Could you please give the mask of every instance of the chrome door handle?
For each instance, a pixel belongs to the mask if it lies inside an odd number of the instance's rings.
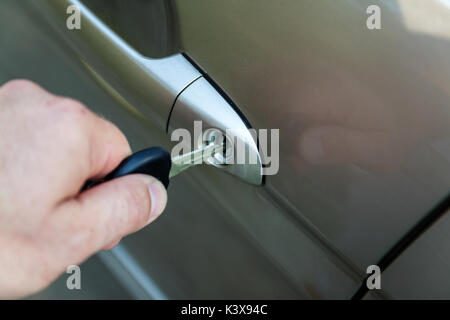
[[[177,128],[185,128],[193,133],[193,123],[197,120],[203,122],[203,129],[212,129],[221,131],[225,135],[227,130],[235,133],[236,144],[231,141],[230,145],[235,149],[235,145],[244,144],[249,153],[249,158],[256,159],[254,163],[215,165],[228,172],[250,183],[258,185],[262,183],[262,164],[256,141],[249,132],[246,119],[242,118],[216,89],[192,63],[181,54],[176,54],[165,58],[151,59],[140,54],[106,25],[81,2],[77,0],[49,0],[40,3],[38,8],[61,34],[84,64],[112,88],[127,99],[138,112],[164,130],[170,133]],[[81,10],[81,30],[68,30],[66,26],[66,9],[74,4]]]
[[[165,127],[170,110],[177,95],[193,81],[202,75],[183,55],[179,54],[159,59],[150,59],[140,54],[106,25],[79,0],[49,0],[39,3],[37,8],[41,11],[65,39],[81,60],[96,72],[102,78],[108,80],[108,84],[128,99],[132,91],[135,98],[132,103],[143,115],[156,122],[161,128]],[[65,10],[72,5],[76,5],[80,10],[82,21],[81,30],[68,30],[66,26],[67,15]]]

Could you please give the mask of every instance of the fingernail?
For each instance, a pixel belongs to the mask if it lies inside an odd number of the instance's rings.
[[[151,199],[151,206],[149,219],[148,223],[149,223],[156,219],[163,211],[166,205],[167,199],[167,193],[165,188],[160,181],[155,180],[149,184],[148,189],[149,187],[149,192]]]
[[[320,137],[309,136],[307,137],[303,137],[301,141],[300,148],[303,157],[307,161],[313,164],[318,164],[323,161],[325,157],[325,153],[323,145]]]

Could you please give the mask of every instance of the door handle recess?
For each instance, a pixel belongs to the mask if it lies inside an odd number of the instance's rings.
[[[194,121],[202,121],[203,130],[219,130],[228,140],[227,148],[232,148],[231,154],[236,154],[237,146],[246,150],[246,159],[251,161],[227,164],[212,163],[220,169],[238,177],[249,183],[257,185],[262,184],[262,163],[256,140],[249,131],[248,121],[229,104],[230,99],[217,91],[210,78],[182,54],[176,54],[165,58],[151,59],[140,54],[106,25],[79,0],[47,0],[36,7],[63,37],[77,56],[103,80],[129,102],[142,115],[170,134],[174,129],[183,128],[194,134]],[[81,16],[81,30],[69,30],[66,26],[67,8],[72,5],[78,6]]]

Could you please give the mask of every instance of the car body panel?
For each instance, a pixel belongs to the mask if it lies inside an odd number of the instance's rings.
[[[449,299],[450,295],[450,279],[449,275],[450,265],[450,215],[446,214],[431,227],[415,242],[387,269],[383,273],[381,279],[382,283],[381,286],[383,291],[388,292],[391,297],[395,299]]]
[[[293,226],[289,218],[278,214],[278,210],[262,199],[256,188],[212,168],[195,168],[188,173],[173,180],[169,190],[170,201],[166,214],[148,228],[123,240],[123,246],[163,291],[168,298],[242,298],[246,297],[265,298],[349,297],[359,284],[335,265],[309,237],[295,231],[278,236]],[[153,122],[144,120],[126,108],[99,83],[90,71],[46,25],[37,23],[32,12],[27,13],[12,5],[6,10],[2,10],[2,23],[9,26],[10,34],[2,33],[2,42],[8,45],[1,51],[2,61],[20,60],[20,64],[2,63],[2,82],[15,78],[26,78],[37,82],[48,90],[56,94],[69,96],[80,100],[93,110],[115,123],[124,131],[135,151],[150,145],[167,145],[167,137]],[[285,256],[285,262],[280,265],[236,220],[243,218],[250,221],[260,221],[264,216],[271,220],[264,229],[258,230],[257,235],[265,235],[265,243],[286,248],[279,253]],[[312,260],[317,268],[298,268],[302,260]],[[207,194],[200,184],[208,181],[217,181]],[[320,282],[322,272],[334,280]],[[21,24],[10,23],[18,16],[23,17]],[[242,194],[248,195],[247,201],[235,201]],[[240,216],[238,212],[259,213],[258,215]],[[340,287],[329,289],[334,281],[340,282]],[[225,188],[220,193],[217,189],[221,185]],[[220,202],[216,199],[219,194],[222,198]]]
[[[335,1],[331,0],[311,1],[284,0],[280,1],[226,1],[178,0],[176,4],[183,47],[222,87],[240,107],[256,128],[280,128],[280,172],[267,178],[266,192],[292,210],[287,210],[338,256],[363,273],[368,265],[373,264],[435,204],[450,190],[450,173],[448,140],[450,67],[448,63],[450,14],[445,1]],[[370,30],[366,27],[367,9],[373,3],[381,7],[382,30]],[[430,29],[431,21],[438,17],[439,30]]]
[[[165,214],[149,227],[123,240],[116,253],[127,252],[127,257],[157,288],[158,294],[133,292],[133,284],[127,286],[132,297],[203,298],[350,298],[364,279],[366,267],[374,263],[450,189],[450,158],[447,127],[449,122],[448,93],[449,84],[448,43],[443,36],[450,19],[442,21],[443,28],[438,35],[416,31],[422,20],[412,14],[407,21],[404,14],[414,6],[401,1],[261,0],[256,1],[176,0],[174,4],[181,48],[226,91],[255,128],[280,129],[280,172],[267,177],[264,187],[251,186],[212,167],[194,168],[174,179],[169,189],[169,203]],[[114,91],[114,81],[96,73],[65,43],[65,39],[28,5],[30,1],[3,0],[0,4],[0,25],[5,32],[0,32],[0,82],[15,78],[27,78],[37,82],[49,91],[78,99],[117,125],[126,135],[134,151],[153,145],[171,146],[169,138],[154,121],[133,112],[134,104],[132,97]],[[377,3],[382,8],[383,30],[368,30],[365,24],[367,5]],[[334,134],[324,161],[306,138],[323,137],[329,141],[327,130]],[[158,41],[165,48],[149,51],[161,56],[170,41]],[[385,293],[371,292],[370,298],[390,297],[387,289]],[[143,278],[136,275],[130,281],[138,281]]]

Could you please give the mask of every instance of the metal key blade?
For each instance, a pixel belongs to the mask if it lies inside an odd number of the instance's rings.
[[[193,151],[186,154],[175,157],[172,160],[172,167],[170,171],[169,178],[170,178],[195,165],[204,163],[207,159],[211,157],[217,152],[222,152],[223,146],[219,144],[211,143],[201,148]]]

